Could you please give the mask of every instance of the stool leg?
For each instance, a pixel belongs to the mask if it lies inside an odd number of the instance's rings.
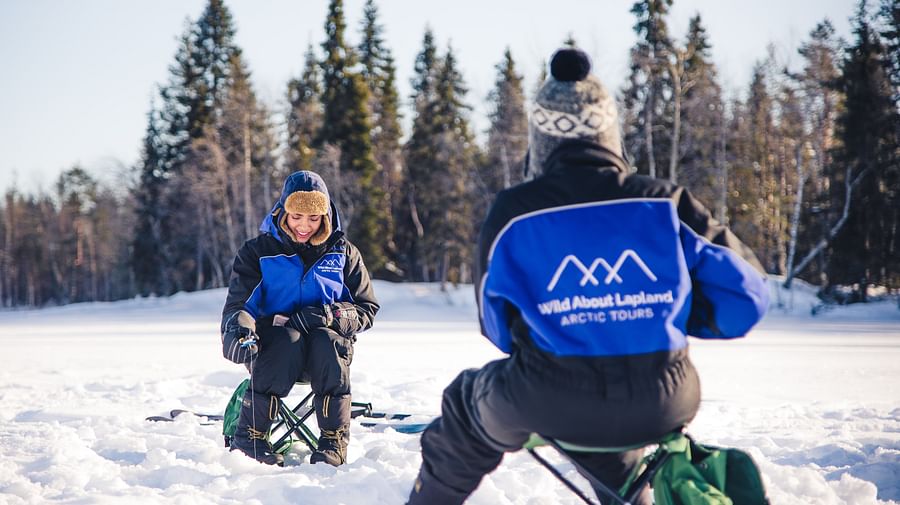
[[[310,393],[292,409],[288,408],[283,399],[279,399],[278,413],[279,420],[273,429],[273,432],[284,425],[286,431],[272,444],[276,451],[280,452],[285,443],[295,435],[312,451],[316,451],[318,444],[318,440],[314,433],[305,423],[307,419],[313,415],[314,410],[310,405],[310,401],[314,393]]]

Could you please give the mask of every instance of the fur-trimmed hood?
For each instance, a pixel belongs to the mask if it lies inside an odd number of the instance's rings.
[[[317,173],[309,171],[299,171],[293,173],[285,180],[280,198],[275,203],[261,224],[259,230],[264,233],[270,233],[282,241],[286,240],[285,233],[279,225],[286,212],[285,203],[293,204],[299,194],[306,192],[316,192],[324,195],[324,202],[327,202],[328,210],[327,218],[331,225],[331,233],[342,229],[338,211],[331,199],[325,182]],[[316,207],[320,206],[322,202],[317,197]]]

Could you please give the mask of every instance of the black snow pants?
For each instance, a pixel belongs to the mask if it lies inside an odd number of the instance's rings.
[[[699,378],[685,350],[672,352],[594,360],[576,358],[549,358],[528,352],[517,352],[510,357],[489,363],[482,368],[463,371],[444,391],[441,416],[424,432],[421,441],[423,462],[409,499],[411,505],[461,504],[476,489],[482,478],[498,466],[504,453],[519,450],[533,432],[578,445],[617,447],[649,442],[688,423],[698,411],[700,395]],[[572,453],[574,457],[605,484],[615,489],[620,487],[640,460],[642,450],[619,453]],[[651,503],[648,492],[635,504]]]
[[[351,389],[349,368],[353,353],[353,339],[343,337],[331,329],[317,328],[306,335],[283,326],[258,326],[260,350],[251,367],[251,387],[254,392],[283,398],[288,395],[295,382],[308,382],[317,397],[344,397],[350,395]]]

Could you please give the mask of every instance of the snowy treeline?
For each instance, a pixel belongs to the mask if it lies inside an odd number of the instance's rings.
[[[497,55],[496,85],[487,98],[490,127],[482,136],[473,131],[462,67],[451,46],[426,29],[415,62],[411,97],[398,96],[395,59],[385,41],[383,27],[374,0],[367,1],[361,26],[347,27],[341,0],[332,0],[324,23],[326,39],[305,49],[303,72],[285,84],[283,105],[263,104],[257,97],[241,48],[235,43],[235,23],[224,0],[210,0],[198,18],[185,25],[169,74],[149,108],[141,159],[115,187],[99,182],[88,167],[73,167],[62,174],[49,193],[25,194],[10,188],[0,204],[0,304],[7,306],[58,304],[90,300],[110,300],[152,293],[160,295],[224,286],[236,248],[251,235],[276,196],[285,175],[301,168],[323,173],[343,214],[346,228],[377,278],[410,281],[471,282],[471,249],[483,214],[497,191],[520,181],[527,144],[526,93],[539,83],[524,83],[510,50]],[[900,1],[882,0],[876,6],[862,1],[853,16],[853,40],[839,40],[827,18],[812,28],[800,47],[798,62],[787,69],[774,50],[754,64],[753,78],[735,97],[724,91],[711,56],[715,47],[698,12],[685,34],[670,34],[666,19],[673,0],[638,0],[632,5],[637,41],[631,51],[631,72],[626,83],[606,83],[619,91],[625,143],[638,172],[684,184],[755,251],[769,272],[811,281],[832,298],[864,300],[871,285],[900,288],[900,205],[897,190],[900,185],[900,60]],[[403,116],[409,118],[410,132],[401,127]]]

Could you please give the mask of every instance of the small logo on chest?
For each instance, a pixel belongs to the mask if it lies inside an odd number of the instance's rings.
[[[316,266],[316,269],[321,272],[326,272],[330,273],[343,271],[344,263],[344,259],[339,255],[335,254],[333,255],[329,255],[321,259]]]

